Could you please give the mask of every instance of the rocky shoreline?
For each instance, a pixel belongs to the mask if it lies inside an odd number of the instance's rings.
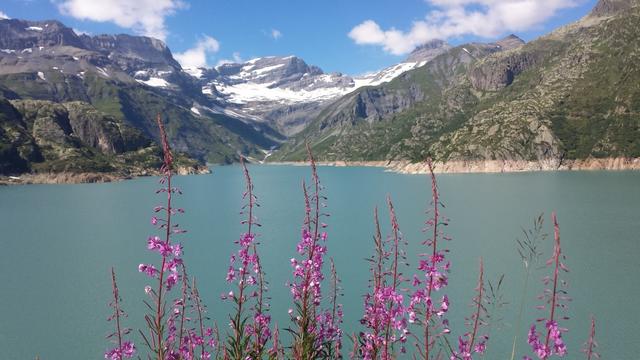
[[[159,171],[142,171],[134,173],[111,173],[89,172],[75,173],[77,172],[43,173],[29,173],[12,176],[8,176],[0,175],[0,185],[48,184],[69,184],[92,183],[103,183],[112,182],[147,176],[160,176]],[[208,174],[212,171],[206,166],[198,166],[196,167],[178,167],[175,172],[178,175]]]
[[[535,161],[513,160],[480,160],[437,162],[434,165],[435,172],[456,174],[465,173],[504,173],[550,171],[589,171],[606,170],[611,171],[640,170],[640,158],[619,158],[593,158],[577,160],[571,160],[551,159]],[[381,167],[391,172],[406,174],[425,174],[429,172],[426,163],[413,163],[409,161],[335,161],[325,162],[319,161],[317,165],[326,166],[344,167],[349,166]],[[286,165],[299,166],[306,165],[306,162],[268,162],[272,165]]]
[[[536,161],[512,160],[486,160],[436,162],[434,168],[436,173],[456,174],[471,173],[506,173],[552,171],[613,171],[640,170],[640,158],[593,158],[578,160],[566,160],[552,159]],[[0,175],[0,185],[39,184],[68,184],[113,182],[145,176],[159,176],[159,171],[144,171],[137,173],[124,174],[118,173],[99,173],[95,172],[81,173],[64,172],[60,173],[48,173],[22,174],[18,176],[6,176]],[[318,161],[317,164],[321,166],[346,167],[376,167],[383,168],[387,171],[403,174],[425,174],[429,171],[426,163],[413,163],[409,161]],[[203,165],[196,167],[181,167],[176,170],[176,175],[208,174],[212,171]],[[268,162],[264,165],[289,166],[307,166],[308,162],[290,161],[283,162]]]

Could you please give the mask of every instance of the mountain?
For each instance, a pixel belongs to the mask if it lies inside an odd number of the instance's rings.
[[[169,49],[162,41],[147,37],[124,35],[102,35],[96,36],[78,35],[71,29],[56,21],[30,21],[8,19],[0,21],[0,97],[11,100],[40,100],[62,105],[78,102],[139,132],[147,138],[157,142],[158,136],[155,119],[157,113],[161,113],[166,122],[169,139],[174,149],[202,162],[231,162],[238,159],[239,153],[259,155],[283,141],[284,137],[267,125],[228,115],[215,110],[220,104],[205,95],[198,80],[183,71]]]
[[[507,160],[542,161],[551,160],[559,164],[565,160],[610,157],[640,157],[640,63],[637,58],[640,45],[640,8],[638,0],[601,0],[590,14],[577,22],[560,28],[547,35],[526,44],[513,36],[491,44],[472,43],[451,48],[416,69],[404,73],[388,83],[360,89],[344,96],[328,106],[301,132],[271,158],[278,160],[298,160],[304,158],[304,145],[307,140],[320,160],[392,160],[405,159],[419,161],[430,155],[442,161]]]
[[[326,72],[296,56],[270,56],[208,68],[182,68],[163,41],[146,37],[123,35],[82,36],[57,21],[0,20],[0,173],[43,172],[111,172],[122,168],[126,174],[143,173],[158,159],[156,113],[163,113],[171,144],[187,165],[197,162],[234,162],[242,155],[258,159],[303,160],[307,141],[321,160],[420,160],[429,155],[443,161],[505,160],[562,162],[566,160],[611,157],[640,157],[640,71],[636,52],[640,45],[640,0],[600,0],[588,16],[526,44],[514,34],[492,43],[472,43],[454,46],[437,39],[417,47],[403,62],[361,77]]]
[[[220,103],[223,108],[219,111],[235,116],[269,124],[284,134],[291,136],[299,132],[331,101],[362,87],[378,85],[392,80],[404,72],[411,70],[431,59],[446,50],[450,46],[437,39],[419,48],[404,62],[373,73],[358,77],[353,77],[339,73],[326,73],[317,66],[309,65],[301,58],[294,56],[279,57],[273,56],[253,59],[242,63],[231,63],[212,68],[184,69],[189,73],[200,80],[203,94]]]
[[[86,103],[76,102],[57,103],[41,100],[8,100],[0,99],[0,174],[43,173],[110,173],[123,177],[156,173],[161,163],[161,150],[152,141],[138,130],[113,117],[105,115]],[[192,172],[201,170],[196,162],[178,154],[176,161],[178,172]]]
[[[260,158],[286,141],[286,137],[299,133],[332,101],[359,88],[386,83],[405,72],[418,67],[449,48],[443,41],[433,41],[419,48],[404,62],[361,77],[353,77],[338,73],[327,73],[295,56],[258,58],[239,64],[225,64],[214,68],[182,69],[164,42],[148,37],[124,35],[79,35],[58,21],[32,21],[8,19],[0,21],[0,98],[11,100],[14,107],[18,107],[16,101],[38,100],[40,104],[59,108],[78,103],[88,112],[100,113],[104,122],[115,121],[136,131],[151,142],[158,142],[155,115],[160,112],[166,121],[170,141],[174,149],[202,162],[235,162],[241,154]],[[48,166],[22,158],[29,165],[15,168],[42,171]],[[31,133],[32,142],[37,145],[39,138]],[[93,158],[85,150],[86,159],[90,164]],[[21,126],[24,131],[34,131],[30,126]],[[53,157],[45,157],[43,161],[48,164]],[[14,148],[19,144],[7,144]]]

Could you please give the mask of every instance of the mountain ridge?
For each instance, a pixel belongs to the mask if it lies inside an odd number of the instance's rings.
[[[170,141],[176,151],[184,152],[203,163],[207,161],[220,163],[237,161],[241,153],[258,154],[284,140],[283,136],[264,124],[253,123],[215,110],[217,103],[203,94],[197,80],[185,73],[164,42],[153,38],[127,35],[79,35],[58,21],[31,21],[11,19],[0,21],[0,95],[11,100],[40,100],[62,103],[80,101],[139,130],[147,137],[157,142],[158,134],[155,122],[156,114],[161,113],[166,120]],[[212,110],[197,113],[198,108]]]
[[[303,159],[305,143],[309,142],[319,160],[390,161],[409,159],[417,162],[430,155],[441,161],[478,161],[501,160],[507,161],[615,157],[640,157],[640,142],[638,106],[640,95],[632,80],[640,78],[640,72],[636,66],[640,18],[638,2],[620,1],[634,6],[620,8],[603,16],[597,11],[574,23],[567,25],[528,43],[499,51],[479,44],[467,44],[452,48],[422,67],[403,74],[387,84],[359,90],[336,101],[315,119],[305,130],[272,156],[273,161]]]
[[[70,138],[54,145],[61,150],[82,154],[89,163],[100,157],[113,169],[121,142],[116,133],[99,133],[113,124],[134,129],[152,148],[158,137],[154,119],[157,113],[164,114],[172,148],[202,162],[232,162],[245,155],[257,160],[270,153],[269,161],[304,159],[305,142],[310,142],[316,156],[324,161],[418,161],[429,155],[448,162],[525,161],[554,162],[590,158],[640,156],[638,108],[638,92],[633,84],[639,73],[633,58],[638,45],[639,0],[600,0],[587,16],[528,43],[512,34],[490,43],[471,43],[454,46],[437,39],[418,46],[401,62],[369,75],[354,77],[340,73],[328,73],[296,56],[269,56],[208,68],[182,68],[164,42],[153,38],[125,35],[79,35],[58,21],[0,20],[0,97],[11,101],[0,107],[6,118],[1,124],[0,172],[6,172],[12,162],[23,171],[42,170],[55,163],[40,150],[51,145],[48,137],[28,124],[48,124],[46,128]],[[68,114],[31,118],[24,104],[51,109],[50,114]],[[93,125],[77,126],[79,117],[95,120]]]

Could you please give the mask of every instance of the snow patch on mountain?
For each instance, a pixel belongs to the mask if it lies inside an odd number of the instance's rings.
[[[155,77],[151,77],[147,80],[144,80],[136,79],[137,82],[153,87],[169,87],[170,85],[167,81],[161,78]]]
[[[421,63],[411,62],[406,63],[402,63],[395,65],[389,67],[377,72],[359,77],[354,78],[355,82],[355,88],[366,86],[376,86],[390,81],[394,79],[403,73],[413,69],[420,66]]]
[[[198,79],[200,79],[202,78],[204,73],[204,69],[196,67],[186,67],[182,70],[186,73]]]
[[[301,89],[299,90],[293,90],[288,88],[274,87],[274,82],[261,84],[249,82],[231,85],[227,85],[220,83],[215,84],[217,90],[221,93],[227,96],[229,101],[236,104],[244,104],[254,102],[278,102],[282,104],[304,102],[309,102],[327,100],[340,96],[350,91],[352,88],[327,87],[310,90]]]

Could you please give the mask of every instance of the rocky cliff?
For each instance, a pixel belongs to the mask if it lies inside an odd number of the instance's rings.
[[[91,105],[98,111],[138,131],[149,139],[159,139],[154,119],[158,112],[166,119],[170,141],[176,150],[186,153],[202,162],[231,162],[238,159],[240,153],[261,154],[263,150],[276,146],[285,138],[263,122],[257,122],[228,113],[217,100],[204,95],[199,80],[184,72],[163,41],[147,37],[124,35],[78,35],[71,29],[56,21],[13,20],[0,20],[0,95],[6,99],[39,100],[68,104],[79,101]],[[85,132],[97,129],[92,122],[85,124]],[[115,143],[103,145],[116,148],[121,145]],[[69,109],[73,120],[73,109]]]
[[[153,174],[157,172],[161,162],[161,152],[151,139],[138,130],[112,117],[100,112],[90,105],[80,102],[57,103],[40,100],[18,100],[8,101],[0,98],[0,174],[16,174],[31,173],[32,177],[38,174],[60,173],[71,174],[105,174],[87,177],[83,175],[65,175],[67,179],[94,179],[102,181],[135,175]],[[198,172],[203,170],[198,163],[176,153],[178,167],[182,168],[187,172]]]
[[[640,156],[640,71],[637,50],[640,46],[640,2],[636,0],[601,0],[589,15],[575,23],[565,26],[526,44],[511,36],[492,44],[468,44],[449,49],[419,68],[406,72],[389,83],[357,91],[333,102],[297,137],[292,140],[270,159],[303,159],[305,142],[309,141],[320,160],[396,160],[421,161],[427,156],[450,162],[530,162],[550,163],[611,158],[633,159]]]

